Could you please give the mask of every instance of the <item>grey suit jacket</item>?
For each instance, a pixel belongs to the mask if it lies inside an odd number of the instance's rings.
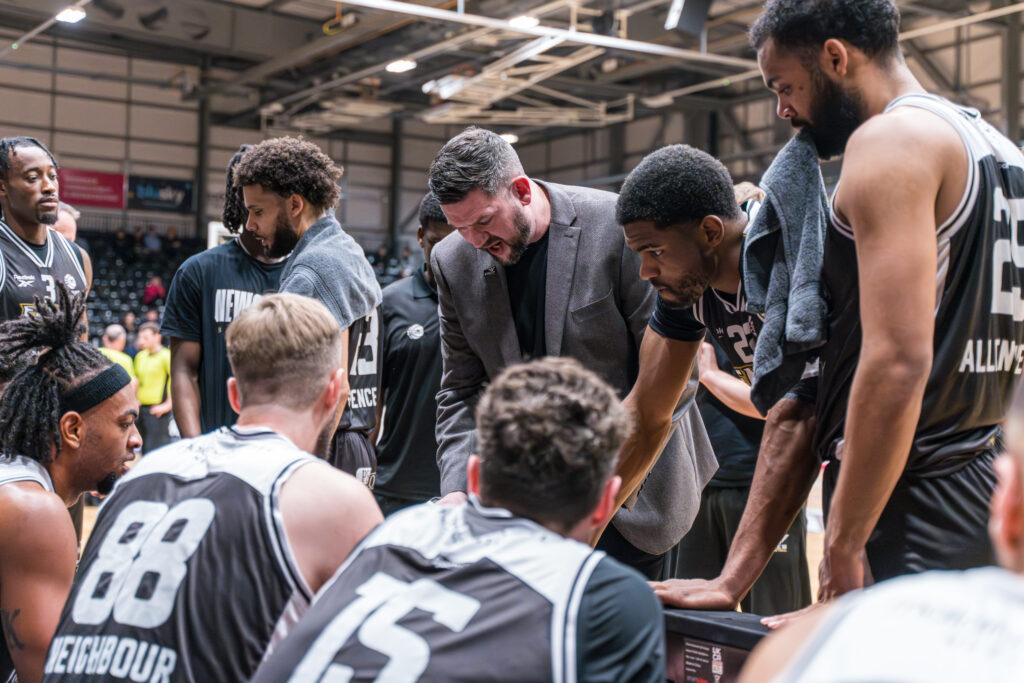
[[[545,302],[545,341],[548,354],[573,357],[611,384],[623,398],[637,377],[639,345],[655,303],[655,291],[639,277],[640,259],[626,247],[621,227],[614,222],[616,194],[587,188],[539,183],[548,193],[551,205]],[[504,268],[488,253],[476,249],[455,232],[432,249],[431,264],[438,289],[443,366],[436,430],[442,494],[466,489],[466,462],[477,446],[473,411],[486,384],[506,367],[523,361],[511,311]],[[692,381],[677,412],[672,436],[631,509],[622,509],[613,520],[616,527],[634,546],[654,555],[665,552],[687,532],[698,510],[701,491],[718,466],[693,399],[696,385]]]

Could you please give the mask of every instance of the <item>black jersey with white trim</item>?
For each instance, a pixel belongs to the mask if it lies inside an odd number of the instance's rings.
[[[35,297],[56,301],[56,282],[62,282],[73,295],[86,290],[87,284],[79,248],[53,229],[46,229],[47,237],[45,247],[41,256],[4,222],[0,219],[0,321],[13,319],[33,310]]]
[[[263,428],[243,428],[235,426],[171,444],[148,455],[125,476],[102,506],[45,662],[44,681],[107,681],[196,682],[249,680],[266,654],[278,643],[310,604],[312,594],[297,567],[287,540],[278,503],[281,488],[296,469],[316,460],[282,436]]]
[[[640,575],[586,545],[563,537],[503,509],[485,507],[473,496],[462,506],[421,505],[397,512],[368,535],[319,594],[316,603],[254,676],[253,683],[324,681],[516,681],[570,683],[577,681],[628,681],[650,683],[665,681],[661,610]]]
[[[935,95],[915,94],[897,98],[886,109],[911,106],[929,111],[951,124],[963,140],[969,159],[969,174],[964,194],[954,214],[938,228],[936,299],[933,363],[924,394],[922,408],[907,465],[908,473],[937,476],[957,470],[996,439],[1024,362],[1024,154],[982,118],[976,110],[960,107]],[[824,245],[824,280],[830,296],[829,342],[821,349],[815,447],[823,458],[831,457],[843,436],[848,399],[861,348],[860,303],[854,233],[832,211]]]

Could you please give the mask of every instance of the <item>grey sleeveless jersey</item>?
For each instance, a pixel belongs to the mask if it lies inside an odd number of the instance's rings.
[[[47,230],[47,241],[42,258],[4,222],[0,220],[0,321],[19,317],[32,309],[35,297],[56,300],[56,282],[62,282],[72,294],[83,292],[87,286],[86,277],[81,264],[78,248],[55,230]]]
[[[937,229],[937,265],[934,358],[906,471],[923,476],[937,476],[957,470],[978,454],[992,447],[1024,365],[1024,154],[983,119],[977,111],[961,107],[935,95],[915,94],[897,98],[886,108],[913,107],[931,112],[948,122],[962,138],[970,164],[967,184],[957,211]],[[854,233],[832,212],[825,239],[823,272],[830,297],[829,343],[821,350],[815,446],[826,459],[843,436],[847,405],[861,346],[858,275]]]
[[[809,683],[823,681],[846,683],[884,681],[892,683],[932,683],[936,681],[1020,681],[1024,673],[1024,578],[1005,570],[990,567],[958,572],[932,572],[894,579],[840,600],[774,683]]]
[[[45,490],[52,493],[54,492],[52,481],[46,469],[35,460],[22,456],[0,457],[0,486],[7,484],[19,482],[35,482]],[[3,638],[0,642],[0,682],[6,683],[17,680],[12,660],[7,645],[7,639]]]
[[[395,514],[368,536],[318,595],[316,603],[255,677],[253,683],[327,681],[551,681],[569,683],[577,680],[577,615],[589,577],[605,555],[501,509],[484,507],[473,497],[464,507],[420,505]]]
[[[282,486],[296,469],[316,460],[280,435],[265,429],[245,429],[235,426],[175,443],[148,455],[121,480],[102,507],[45,663],[44,681],[248,681],[269,649],[279,642],[307,607],[313,595],[298,570],[285,535],[277,500]]]

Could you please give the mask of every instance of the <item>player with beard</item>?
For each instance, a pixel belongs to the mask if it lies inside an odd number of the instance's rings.
[[[172,444],[147,456],[122,480],[101,509],[47,659],[44,680],[105,681],[115,680],[248,681],[267,651],[280,641],[352,549],[383,518],[369,491],[354,479],[311,455],[322,435],[332,435],[348,392],[339,327],[325,306],[313,299],[290,294],[272,294],[251,305],[227,328],[226,344],[234,376],[228,382],[228,396],[239,417],[235,425]]]
[[[351,393],[328,456],[329,462],[372,486],[376,457],[368,436],[375,426],[381,374],[380,306],[383,294],[361,247],[343,230],[333,213],[340,194],[337,182],[343,172],[316,145],[300,138],[285,137],[265,140],[246,152],[234,170],[234,187],[241,189],[249,218],[244,228],[252,232],[269,259],[291,255],[281,274],[279,290],[315,298],[328,307],[342,330],[342,365],[348,369]]]
[[[809,481],[820,459],[828,459],[823,491],[827,521],[819,598],[831,598],[875,580],[936,568],[967,568],[993,563],[986,527],[988,502],[994,486],[993,458],[1021,360],[1018,350],[1024,338],[1023,259],[1018,258],[1018,226],[1024,219],[1024,155],[975,112],[925,92],[904,63],[898,42],[899,13],[892,0],[769,1],[750,33],[766,85],[779,96],[778,115],[812,132],[822,158],[844,152],[844,162],[825,237],[823,275],[830,296],[829,341],[823,348],[813,444],[818,457],[773,464],[762,473],[764,490],[775,492],[757,512],[761,521],[740,544],[753,547],[783,533],[780,511],[805,491],[773,487],[786,480]],[[687,605],[685,586],[663,595],[672,604]]]
[[[646,436],[639,441],[650,449],[658,446],[659,425],[670,419],[674,407],[667,381],[682,369],[690,369],[708,332],[723,350],[735,375],[719,378],[712,393],[725,404],[703,405],[706,424],[718,457],[719,471],[701,495],[701,511],[685,543],[700,545],[701,552],[679,557],[681,576],[716,576],[729,560],[725,556],[749,497],[758,448],[745,440],[740,448],[730,440],[740,427],[724,409],[761,419],[750,399],[754,350],[764,317],[747,311],[742,282],[742,252],[747,228],[760,207],[759,197],[742,201],[725,166],[706,153],[685,145],[670,145],[647,155],[625,180],[618,199],[616,220],[623,225],[627,246],[641,257],[640,277],[651,282],[659,296],[641,348],[639,378],[626,401],[637,417],[636,432]],[[794,610],[810,603],[810,589],[803,549],[805,530],[800,503],[790,513],[786,552],[767,552],[745,561],[758,563],[758,573],[768,568],[750,598],[751,585],[737,587],[729,608],[743,602],[744,610],[770,614]],[[805,457],[811,445],[804,421],[814,405],[814,377],[807,377],[791,390],[768,415],[762,449],[791,451]]]
[[[571,356],[609,382],[623,398],[637,382],[637,361],[657,295],[640,277],[640,258],[626,247],[622,231],[615,219],[615,194],[542,181],[527,176],[512,146],[495,133],[472,127],[446,142],[431,165],[429,184],[450,224],[459,232],[442,240],[431,253],[431,266],[438,289],[443,373],[438,399],[437,440],[442,493],[447,504],[465,500],[465,468],[476,438],[472,412],[486,384],[510,364],[545,356]],[[662,378],[670,388],[662,392],[673,409],[658,434],[665,439],[640,454],[632,438],[624,448],[618,471],[625,481],[616,508],[647,478],[634,503],[619,512],[600,540],[600,548],[651,578],[660,577],[665,552],[679,541],[696,515],[700,491],[717,466],[699,416],[692,402],[696,382],[687,390],[688,368],[673,368],[671,378]]]
[[[5,380],[10,380],[0,396],[0,622],[5,639],[0,648],[0,680],[9,681],[14,672],[23,683],[41,679],[45,654],[74,578],[77,555],[76,533],[65,509],[90,489],[109,494],[115,477],[123,473],[142,441],[134,425],[139,409],[134,384],[127,373],[86,342],[77,341],[83,331],[84,295],[71,297],[62,283],[56,285],[57,304],[38,297],[33,304],[35,314],[0,323],[0,355],[4,360]]]
[[[264,255],[262,247],[252,232],[243,230],[247,217],[241,190],[233,186],[232,172],[242,156],[251,146],[243,145],[228,163],[222,223],[236,238],[191,257],[180,266],[171,283],[159,332],[170,338],[171,374],[174,418],[182,437],[194,437],[222,426],[230,426],[237,418],[228,401],[226,384],[231,372],[225,344],[225,332],[230,322],[263,295],[277,291],[286,258],[273,259]]]

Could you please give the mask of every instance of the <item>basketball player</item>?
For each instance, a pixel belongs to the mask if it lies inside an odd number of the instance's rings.
[[[89,291],[92,281],[92,264],[88,254],[52,228],[58,223],[60,208],[59,196],[58,163],[48,149],[35,138],[18,136],[0,139],[0,208],[4,217],[0,222],[0,321],[9,320],[32,310],[36,296],[55,302],[57,283],[62,283],[73,294]],[[81,538],[83,504],[80,499],[70,512],[75,525],[76,537]],[[82,336],[86,340],[87,324]]]
[[[440,387],[442,368],[436,283],[430,265],[430,255],[434,246],[453,231],[433,193],[427,193],[420,202],[417,239],[425,257],[424,265],[409,277],[396,281],[383,290],[382,321],[383,354],[382,397],[386,409],[380,441],[377,445],[378,467],[374,491],[377,501],[385,515],[402,508],[440,496],[440,478],[436,460],[436,395]]]
[[[770,680],[784,683],[835,680],[907,683],[923,681],[1018,681],[1024,668],[1024,527],[1024,395],[1019,389],[1007,423],[1007,453],[994,462],[998,480],[988,531],[1001,568],[988,567],[959,572],[928,572],[891,581],[845,597],[827,608],[810,613],[763,641],[748,661],[740,681],[753,683]]]
[[[267,257],[251,232],[242,229],[247,219],[241,190],[232,185],[232,171],[250,145],[243,145],[228,164],[222,221],[226,229],[237,237],[230,241],[191,257],[182,264],[171,283],[160,331],[170,339],[171,365],[171,382],[174,418],[182,437],[193,437],[220,427],[233,425],[237,416],[230,406],[227,395],[227,380],[231,373],[224,339],[227,326],[247,307],[264,295],[277,290],[286,257],[275,259]]]
[[[57,304],[40,298],[32,304],[36,314],[0,323],[0,351],[8,384],[0,397],[0,516],[0,620],[5,640],[0,646],[0,680],[39,681],[46,652],[72,584],[77,557],[77,540],[66,510],[87,490],[109,493],[115,477],[122,473],[142,441],[134,424],[139,409],[134,385],[127,373],[85,342],[78,341],[85,304],[83,294],[71,298],[62,284],[55,284]]]
[[[467,469],[469,501],[456,505],[424,505],[397,512],[364,541],[284,643],[257,672],[255,683],[349,680],[357,672],[360,680],[503,681],[602,681],[661,682],[665,680],[662,619],[658,605],[638,573],[582,543],[612,515],[620,480],[614,473],[616,452],[628,430],[628,419],[612,388],[571,358],[548,358],[504,370],[482,395],[477,411],[479,456],[471,456]]]
[[[250,678],[269,648],[274,648],[356,544],[382,517],[368,490],[352,478],[308,454],[333,433],[347,390],[338,325],[323,305],[309,297],[271,294],[245,310],[228,328],[226,342],[234,376],[229,382],[229,397],[240,418],[236,424],[196,438],[179,441],[147,456],[124,478],[101,509],[47,659],[44,681],[242,681]]]
[[[659,295],[640,352],[640,377],[625,403],[633,410],[638,426],[631,441],[646,444],[647,451],[658,447],[659,425],[670,421],[675,406],[665,388],[671,377],[685,382],[707,332],[723,351],[741,389],[729,403],[733,410],[759,416],[749,398],[754,350],[764,317],[747,311],[742,284],[741,259],[745,230],[761,205],[755,197],[739,204],[739,192],[724,165],[712,156],[686,145],[670,145],[647,155],[625,180],[617,204],[617,220],[623,225],[627,246],[641,257],[640,277],[651,282]],[[700,536],[701,553],[679,558],[684,567],[699,568],[697,575],[720,571],[727,558],[716,552],[733,538],[749,496],[755,457],[730,459],[721,447],[716,448],[720,469],[701,496],[701,511],[682,547],[686,548]],[[769,614],[796,609],[811,602],[803,552],[804,526],[800,503],[791,512],[787,554],[775,553],[775,546],[757,558],[759,574],[767,564],[772,569],[755,594],[758,611]],[[808,439],[792,438],[788,427],[814,404],[813,380],[804,380],[769,414],[761,449],[799,449],[804,456],[809,449]],[[739,431],[731,417],[714,420],[701,408],[712,439]],[[752,607],[752,582],[730,594],[730,610],[743,602],[745,611]],[[725,420],[728,426],[713,434],[712,426]],[[739,451],[748,454],[751,446],[745,443]]]
[[[11,137],[0,140],[0,207],[3,211],[3,219],[0,223],[0,321],[20,316],[32,308],[36,296],[56,301],[56,282],[62,283],[74,294],[87,291],[92,283],[92,264],[87,254],[50,227],[58,222],[59,201],[58,164],[52,155],[40,141],[29,137]]]
[[[906,66],[898,44],[899,12],[891,0],[771,1],[750,33],[766,85],[779,96],[778,115],[811,132],[823,159],[846,151],[824,244],[824,280],[830,295],[829,342],[822,349],[813,444],[818,458],[796,459],[757,470],[765,496],[757,501],[758,523],[736,537],[742,548],[763,548],[781,535],[787,509],[807,492],[781,482],[811,482],[820,459],[829,459],[823,493],[827,522],[819,598],[831,598],[866,584],[864,555],[875,580],[936,568],[959,569],[989,564],[994,560],[986,532],[987,507],[995,481],[992,463],[1000,428],[1022,360],[1020,345],[1024,342],[1023,259],[1015,261],[1018,225],[1024,218],[1024,155],[973,111],[926,93]],[[714,584],[745,583],[758,567],[739,562]],[[687,590],[706,593],[709,586],[676,586],[662,594],[669,604],[688,605]]]
[[[327,460],[371,486],[377,459],[368,435],[375,425],[380,379],[379,307],[383,295],[361,247],[343,230],[333,214],[340,193],[336,182],[342,171],[315,144],[299,138],[285,137],[263,141],[246,152],[234,170],[234,186],[241,188],[248,215],[246,229],[252,232],[269,259],[292,255],[281,274],[280,291],[316,298],[328,307],[342,330],[343,366],[348,369],[351,392]]]

